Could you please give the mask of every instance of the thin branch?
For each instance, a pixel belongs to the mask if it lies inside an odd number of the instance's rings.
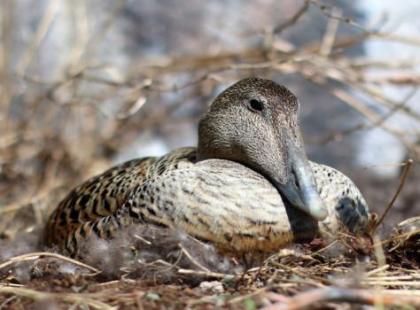
[[[46,36],[58,12],[60,1],[51,0],[48,7],[45,12],[39,24],[35,34],[31,42],[16,67],[16,71],[19,75],[23,75],[37,52],[42,41]]]
[[[235,275],[229,274],[220,273],[216,272],[211,272],[194,270],[186,269],[180,269],[177,271],[179,274],[186,275],[193,275],[199,277],[211,278],[218,279],[228,279],[230,280],[235,278]]]
[[[51,257],[62,260],[75,265],[82,267],[91,271],[97,274],[101,273],[101,271],[93,267],[81,262],[76,260],[56,253],[46,252],[33,252],[35,253],[30,253],[13,257],[0,264],[0,270],[4,268],[8,267],[16,263],[18,263],[24,261],[36,260],[41,258],[44,257]]]
[[[19,287],[7,287],[0,287],[0,295],[5,294],[19,296],[28,298],[34,300],[38,301],[51,300],[57,300],[62,301],[67,303],[76,304],[87,305],[95,309],[106,310],[116,310],[117,308],[109,305],[101,301],[96,298],[99,294],[92,294],[70,293],[55,293],[43,292],[27,288]]]
[[[381,223],[382,223],[389,211],[393,206],[395,202],[402,190],[406,181],[406,179],[411,168],[413,163],[413,159],[408,159],[405,164],[403,172],[400,179],[399,185],[395,193],[390,202],[372,230],[372,233],[374,233]]]
[[[182,252],[190,261],[193,264],[197,267],[202,271],[207,273],[211,271],[210,270],[198,262],[194,257],[194,256],[189,253],[181,243],[178,244]]]
[[[301,293],[289,298],[285,296],[273,293],[269,294],[272,300],[280,300],[280,301],[264,308],[264,310],[295,310],[304,308],[315,305],[313,303],[330,302],[334,302],[371,305],[382,304],[388,306],[410,304],[414,306],[420,305],[420,296],[404,291],[405,295],[395,295],[393,290],[384,290],[372,291],[361,289],[350,289],[334,287],[330,287],[326,288],[316,289]]]
[[[281,32],[297,23],[298,20],[306,13],[310,6],[310,0],[305,0],[301,8],[292,16],[289,19],[282,23],[274,27],[273,32],[273,34],[280,34]]]
[[[321,44],[320,53],[321,55],[326,56],[330,55],[331,52],[333,48],[339,25],[339,21],[335,19],[330,19],[328,22],[326,31]],[[343,11],[337,8],[334,8],[334,10],[335,14],[341,16]]]
[[[346,136],[354,133],[358,131],[370,129],[380,126],[387,120],[396,113],[404,107],[413,96],[417,93],[418,89],[416,88],[405,97],[402,101],[387,113],[380,118],[370,124],[363,123],[359,124],[347,129],[337,132],[333,132],[329,135],[317,141],[318,144],[323,145],[335,140],[339,140]]]

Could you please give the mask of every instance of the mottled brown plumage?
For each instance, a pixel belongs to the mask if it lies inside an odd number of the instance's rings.
[[[115,167],[75,188],[59,205],[50,218],[45,231],[47,245],[55,245],[72,255],[77,255],[81,242],[94,233],[101,238],[112,238],[119,229],[137,223],[143,223],[180,229],[198,238],[212,242],[221,249],[236,252],[259,251],[272,251],[296,239],[314,236],[320,227],[321,233],[336,232],[342,225],[354,232],[362,232],[367,225],[368,211],[365,201],[353,183],[338,171],[328,167],[307,162],[297,120],[298,100],[289,90],[271,81],[257,78],[248,78],[235,84],[219,95],[199,124],[199,142],[197,148],[184,148],[176,150],[162,157],[137,159]]]

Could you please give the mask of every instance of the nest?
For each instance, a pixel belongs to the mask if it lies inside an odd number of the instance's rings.
[[[231,308],[297,309],[301,307],[347,309],[350,304],[397,306],[420,306],[419,279],[420,217],[403,221],[387,239],[356,238],[344,234],[331,244],[325,244],[323,240],[316,239],[304,244],[296,244],[288,248],[282,249],[268,257],[261,256],[232,258],[219,254],[215,248],[181,232],[163,228],[140,226],[124,230],[112,241],[89,239],[85,245],[83,262],[52,252],[35,252],[36,248],[30,248],[27,244],[34,244],[34,234],[22,234],[0,244],[3,261],[0,265],[0,305],[7,308],[48,307],[52,309],[73,305],[81,307],[86,306],[93,309],[134,308],[142,307],[146,309],[173,307],[177,308],[194,307],[204,308],[220,306]],[[15,254],[17,250],[32,252],[7,258],[3,256]]]

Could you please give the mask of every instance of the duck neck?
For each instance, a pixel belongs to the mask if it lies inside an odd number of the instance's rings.
[[[204,144],[200,143],[200,138],[199,141],[196,151],[196,161],[202,161],[207,159],[216,158],[220,158],[217,156],[214,155],[216,154],[212,154],[211,150],[203,145]]]
[[[214,150],[212,150],[211,144],[212,144],[210,136],[215,128],[210,128],[212,127],[206,115],[200,121],[198,125],[198,141],[196,155],[197,161],[200,161],[212,158],[215,158]]]

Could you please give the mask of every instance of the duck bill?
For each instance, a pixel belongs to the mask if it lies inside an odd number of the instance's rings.
[[[324,220],[327,216],[327,211],[323,204],[315,185],[313,174],[303,149],[298,147],[293,142],[289,142],[287,147],[288,151],[288,165],[290,170],[289,177],[286,184],[278,184],[277,188],[293,206],[303,211],[318,221]]]

